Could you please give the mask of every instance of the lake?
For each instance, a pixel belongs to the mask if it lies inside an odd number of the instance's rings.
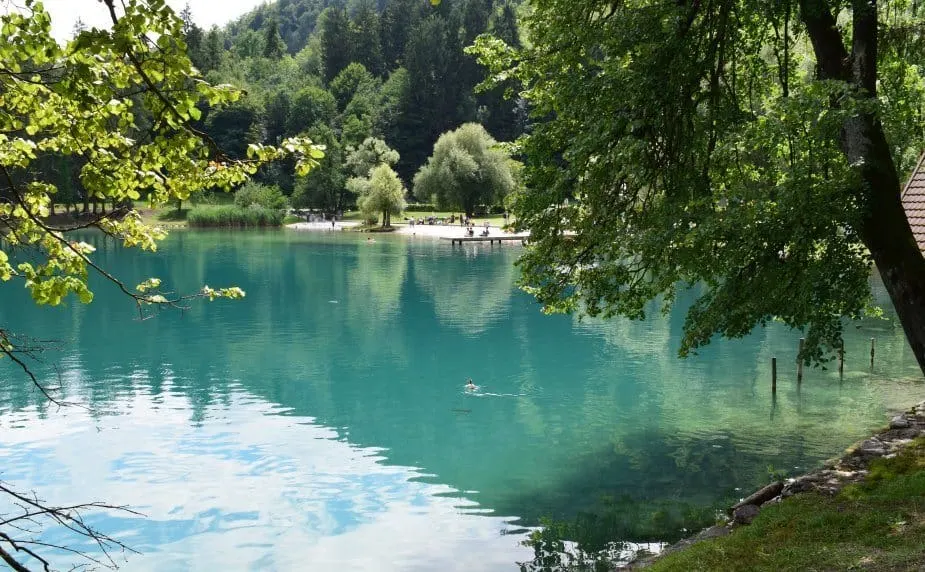
[[[193,301],[185,311],[167,311],[142,322],[133,304],[94,276],[95,303],[36,309],[19,283],[0,286],[0,325],[55,343],[32,368],[79,407],[50,407],[6,359],[0,366],[0,479],[55,502],[104,501],[129,505],[145,516],[98,512],[89,521],[142,553],[118,556],[125,570],[513,570],[533,552],[520,545],[526,529],[546,517],[567,520],[585,513],[609,512],[623,541],[673,540],[702,515],[768,481],[772,472],[796,473],[812,468],[887,421],[889,412],[925,399],[925,385],[893,314],[848,326],[845,374],[810,368],[798,387],[794,362],[799,334],[775,324],[738,341],[718,341],[687,360],[677,358],[684,307],[638,322],[543,315],[535,301],[514,287],[520,245],[450,244],[430,239],[340,233],[176,231],[154,255],[122,250],[98,234],[86,238],[99,248],[95,258],[130,285],[158,275],[170,290],[189,293],[203,286],[240,285],[248,294],[242,301]],[[777,356],[780,376],[776,401],[770,395],[770,357]],[[868,363],[871,336],[877,339],[874,371]],[[467,376],[481,387],[474,393],[463,391]],[[65,541],[62,530],[49,530],[45,539]],[[874,287],[878,302],[889,304],[881,287]]]

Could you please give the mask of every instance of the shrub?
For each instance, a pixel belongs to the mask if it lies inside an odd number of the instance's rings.
[[[245,209],[256,205],[265,209],[282,211],[288,209],[288,200],[282,193],[278,186],[274,185],[269,186],[253,182],[248,182],[235,192],[234,201],[235,206]]]
[[[281,226],[284,216],[282,211],[269,209],[258,206],[253,206],[246,208],[230,205],[212,207],[197,207],[191,210],[187,216],[188,225],[192,227],[264,227]]]

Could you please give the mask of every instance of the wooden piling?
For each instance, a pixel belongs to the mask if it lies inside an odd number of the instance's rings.
[[[844,366],[844,349],[842,346],[838,351],[838,371],[840,376],[843,376]]]
[[[799,384],[802,381],[803,375],[803,355],[805,343],[805,338],[801,337],[799,340],[799,346],[797,360],[797,380]]]
[[[777,358],[772,356],[771,363],[772,385],[771,387],[772,395],[776,395],[777,383]]]
[[[872,337],[870,340],[870,367],[872,370],[874,366],[875,350],[875,338]]]

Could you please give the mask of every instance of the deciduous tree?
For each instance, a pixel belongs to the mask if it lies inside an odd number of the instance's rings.
[[[581,310],[593,315],[643,317],[647,302],[662,294],[669,303],[678,290],[696,286],[704,292],[688,311],[681,354],[708,343],[715,334],[737,338],[774,319],[807,331],[806,359],[820,358],[841,345],[842,318],[859,318],[870,301],[868,279],[874,265],[888,290],[915,356],[925,369],[925,266],[900,202],[900,181],[925,145],[922,129],[898,129],[894,118],[922,82],[924,4],[898,1],[835,0],[636,2],[536,0],[527,19],[531,46],[517,50],[483,39],[478,48],[500,78],[518,77],[539,121],[525,145],[527,188],[515,205],[519,228],[530,230],[532,247],[522,259],[523,283],[550,310]],[[886,73],[909,81],[883,82]],[[911,121],[922,122],[921,114],[906,115]]]
[[[298,170],[305,175],[324,154],[307,139],[287,139],[279,147],[247,146],[246,157],[231,157],[196,126],[204,102],[217,106],[231,104],[241,96],[235,88],[208,85],[191,65],[183,40],[183,21],[161,0],[139,0],[125,3],[103,0],[100,6],[111,18],[111,29],[83,31],[63,47],[51,35],[51,20],[39,2],[25,0],[23,10],[0,14],[0,234],[0,281],[22,283],[37,304],[58,305],[71,294],[86,304],[94,298],[87,279],[92,272],[109,281],[134,302],[143,316],[158,308],[181,305],[190,298],[243,297],[241,289],[203,287],[200,292],[181,297],[160,291],[160,280],[152,277],[135,286],[126,284],[93,259],[94,247],[67,233],[92,226],[128,246],[154,251],[164,231],[145,225],[136,212],[125,209],[72,222],[50,221],[50,205],[64,181],[34,167],[39,157],[52,155],[79,166],[79,178],[85,192],[97,200],[119,202],[139,199],[144,192],[151,203],[158,206],[208,188],[229,189],[242,183],[265,162],[287,156],[296,157]],[[102,560],[83,552],[79,544],[70,550],[88,558],[87,564],[114,565],[106,549],[122,546],[81,518],[84,510],[119,508],[96,503],[68,507],[54,506],[0,483],[0,494],[7,495],[17,512],[0,515],[0,560],[20,571],[26,558],[50,570],[44,543],[34,541],[36,531],[47,525],[88,537],[104,551]],[[0,325],[0,355],[19,365],[48,399],[57,402],[57,393],[34,377],[26,364],[32,346]]]
[[[390,227],[391,215],[398,215],[404,210],[406,191],[397,174],[389,165],[383,163],[373,168],[369,173],[368,182],[358,187],[361,191],[358,201],[358,205],[361,211],[368,217],[382,213],[382,227]]]
[[[419,199],[432,198],[440,208],[460,209],[471,216],[479,205],[492,205],[499,202],[516,187],[511,167],[511,160],[505,152],[496,146],[495,140],[479,124],[466,124],[453,131],[441,135],[434,147],[433,155],[414,177],[414,196]]]

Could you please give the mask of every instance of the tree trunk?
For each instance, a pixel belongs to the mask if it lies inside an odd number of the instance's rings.
[[[901,183],[881,124],[877,118],[869,114],[861,114],[846,121],[839,144],[850,165],[859,165],[860,184],[855,192],[861,208],[861,238],[870,252],[890,297],[921,370],[925,373],[925,260],[917,245],[901,201]],[[869,0],[852,0],[853,35],[850,58],[828,1],[822,0],[800,0],[801,15],[811,40],[816,57],[820,80],[833,79],[847,82],[857,89],[860,96],[876,99],[877,59],[877,5]]]
[[[921,369],[925,374],[925,260],[916,243],[901,203],[898,190],[894,190],[891,196],[886,191],[898,180],[894,172],[893,177],[883,176],[881,180],[876,180],[876,175],[864,177],[865,184],[875,185],[873,194],[878,196],[869,206],[870,210],[861,230],[862,237],[871,254],[896,311],[909,343]]]

